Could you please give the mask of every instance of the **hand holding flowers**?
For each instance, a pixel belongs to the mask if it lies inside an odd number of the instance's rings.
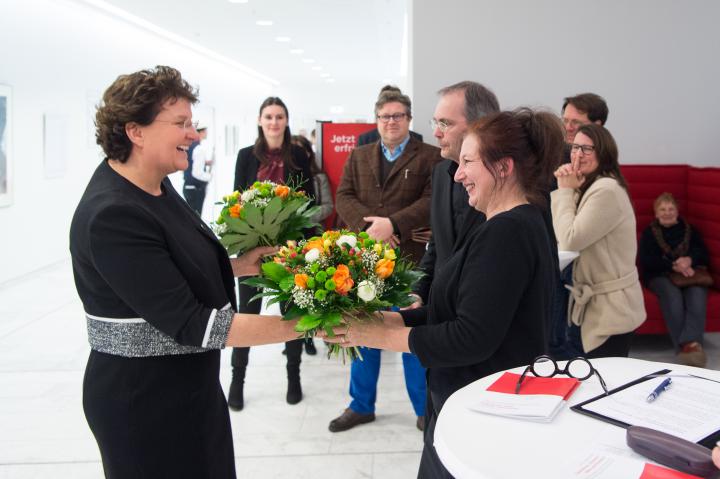
[[[403,307],[412,304],[411,289],[422,273],[414,268],[411,262],[399,257],[399,252],[387,243],[375,241],[366,233],[354,233],[347,231],[327,231],[320,237],[314,237],[306,241],[288,242],[272,260],[262,264],[262,277],[248,279],[245,284],[266,289],[259,296],[270,296],[269,304],[280,302],[285,304],[284,319],[299,319],[295,330],[309,338],[322,330],[330,339],[335,335],[336,329],[352,325],[373,323],[373,313],[394,306]],[[334,343],[329,352],[346,354],[346,350]],[[352,358],[358,356],[357,348],[353,348],[347,351]]]

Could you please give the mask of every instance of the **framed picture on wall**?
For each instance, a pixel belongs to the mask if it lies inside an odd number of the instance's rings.
[[[4,85],[0,85],[0,207],[12,204],[12,121],[12,104],[11,87]]]

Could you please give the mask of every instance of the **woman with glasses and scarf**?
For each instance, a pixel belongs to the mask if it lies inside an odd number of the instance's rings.
[[[635,263],[637,248],[635,216],[618,162],[618,150],[612,135],[601,125],[590,124],[579,127],[571,148],[571,163],[561,165],[555,172],[559,188],[551,193],[553,223],[560,250],[578,251],[580,255],[575,261],[573,269],[573,285],[570,296],[568,315],[574,325],[580,328],[581,345],[577,347],[587,357],[628,356],[633,332],[646,318],[641,288]]]
[[[276,183],[293,185],[305,191],[309,197],[314,198],[315,193],[309,159],[302,148],[292,144],[290,130],[288,109],[279,97],[267,97],[260,106],[258,121],[258,137],[254,144],[242,149],[238,153],[235,172],[234,189],[242,191],[248,188],[256,181],[268,180]],[[244,408],[244,382],[249,356],[249,348],[233,348],[231,361],[232,365],[232,380],[228,397],[229,408],[238,411]],[[303,339],[296,339],[286,342],[287,370],[288,385],[286,399],[289,404],[298,404],[302,398],[302,392],[300,380],[300,367]],[[261,300],[249,301],[259,292],[256,288],[241,284],[245,278],[238,279],[239,300],[239,312],[256,314],[260,312]]]
[[[413,352],[428,371],[425,441],[418,477],[425,478],[451,477],[432,446],[436,420],[447,398],[456,391],[478,379],[502,370],[529,364],[546,351],[552,299],[551,286],[556,278],[557,264],[553,254],[554,244],[543,216],[543,209],[548,207],[543,193],[549,187],[536,179],[548,178],[562,155],[563,135],[559,119],[550,113],[520,109],[515,111],[492,114],[470,125],[462,145],[455,181],[461,183],[468,192],[470,205],[487,216],[487,221],[473,231],[444,265],[437,266],[427,306],[398,312],[378,312],[379,321],[356,323],[351,321],[348,328],[337,328],[338,337],[327,339],[345,346],[365,346],[403,352]]]

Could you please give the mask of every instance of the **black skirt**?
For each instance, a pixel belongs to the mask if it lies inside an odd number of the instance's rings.
[[[91,351],[85,374],[83,388],[83,405],[86,418],[99,446],[106,478],[235,478],[233,443],[228,408],[219,380],[220,351],[193,354],[139,358],[128,358]]]

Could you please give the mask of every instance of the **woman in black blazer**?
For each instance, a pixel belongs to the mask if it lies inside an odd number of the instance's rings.
[[[425,442],[418,477],[429,478],[451,477],[440,461],[432,444],[436,419],[446,400],[453,392],[478,379],[499,371],[530,363],[546,349],[556,263],[552,252],[555,247],[542,212],[549,207],[542,192],[547,188],[538,178],[550,179],[557,159],[561,158],[563,139],[562,128],[558,118],[551,114],[521,109],[516,111],[492,114],[471,125],[463,143],[455,181],[462,183],[468,192],[470,205],[487,216],[487,221],[478,227],[458,245],[450,259],[436,270],[427,306],[395,313],[382,312],[382,322],[351,323],[347,330],[337,329],[344,337],[328,339],[349,346],[355,345],[415,353],[428,371],[428,397],[426,416]]]
[[[246,190],[256,181],[270,180],[276,183],[291,184],[303,190],[311,197],[315,196],[309,161],[303,150],[291,142],[291,136],[288,124],[289,117],[287,107],[279,97],[268,97],[260,106],[258,122],[258,137],[254,145],[241,149],[238,154],[236,165],[234,186],[235,190]],[[231,360],[233,375],[228,397],[229,408],[238,411],[244,408],[244,383],[250,348],[233,348]],[[286,342],[288,388],[285,400],[290,404],[296,404],[302,400],[300,377],[300,366],[303,341],[298,339]],[[260,300],[249,302],[259,291],[242,283],[245,278],[238,278],[239,312],[258,314],[261,304]]]
[[[209,477],[235,478],[233,443],[227,405],[219,380],[220,350],[226,346],[245,346],[285,341],[296,336],[292,323],[270,317],[235,313],[234,277],[257,274],[259,257],[275,249],[261,247],[233,261],[202,220],[175,191],[166,176],[188,167],[187,149],[199,137],[192,121],[191,105],[197,101],[195,92],[176,69],[161,66],[119,77],[105,92],[96,116],[97,140],[107,156],[94,173],[73,216],[70,233],[70,248],[76,289],[84,306],[91,349],[83,383],[83,405],[87,421],[97,441],[107,478]]]

